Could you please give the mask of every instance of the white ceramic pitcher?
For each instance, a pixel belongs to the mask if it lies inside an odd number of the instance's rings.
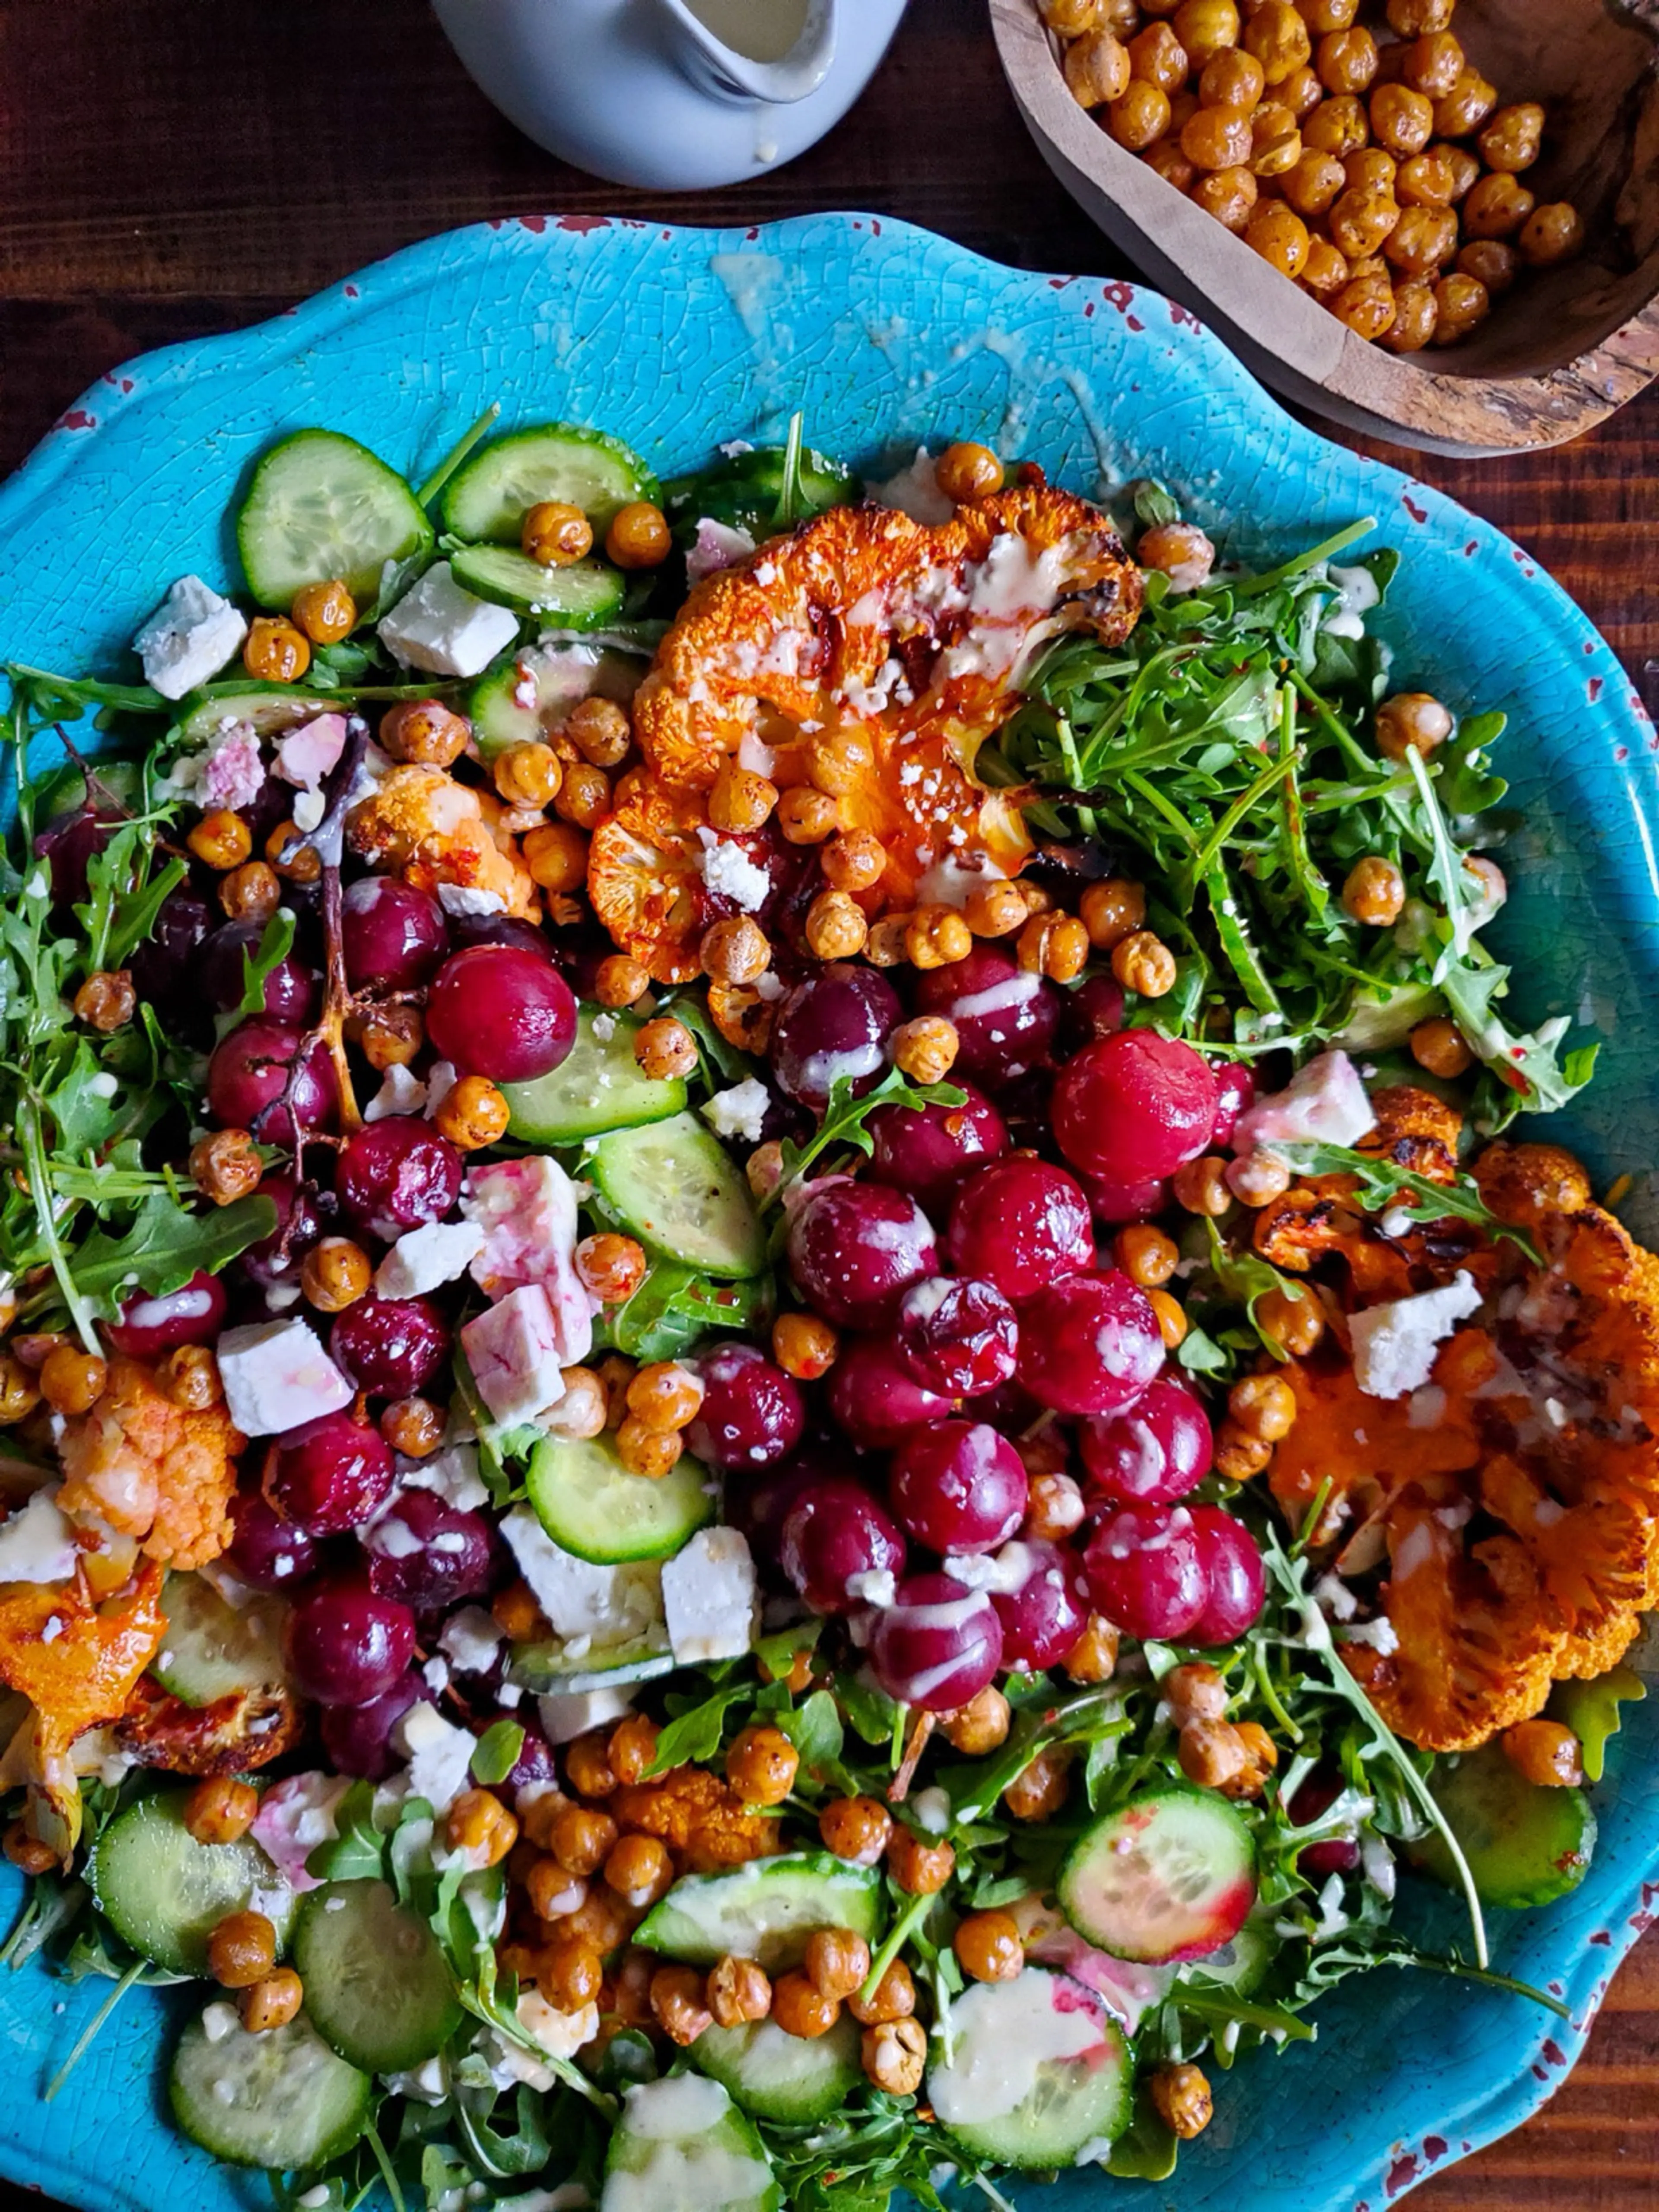
[[[434,0],[434,11],[464,64],[489,97],[526,133],[563,160],[622,185],[686,191],[744,181],[798,155],[837,123],[875,71],[903,12],[905,0],[806,0],[799,34],[779,59],[756,59],[776,38],[750,37],[746,52],[718,36],[710,23],[723,23],[733,37],[747,8],[764,24],[769,0]],[[790,0],[776,0],[781,21],[791,21]]]

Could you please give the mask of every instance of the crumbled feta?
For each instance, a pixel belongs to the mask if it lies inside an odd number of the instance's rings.
[[[329,713],[316,717],[283,735],[276,743],[274,764],[276,775],[304,792],[311,794],[339,763],[348,738],[348,721],[343,714]]]
[[[447,1660],[440,1656],[435,1656],[424,1662],[421,1670],[422,1677],[428,1689],[434,1697],[441,1696],[448,1688],[450,1680],[450,1668]]]
[[[228,2002],[219,2000],[208,2004],[202,2015],[201,2026],[210,2044],[217,2044],[236,2031],[240,2024],[239,2016],[235,2008]]]
[[[394,1749],[408,1761],[409,1795],[427,1800],[441,1817],[470,1783],[471,1762],[477,1744],[471,1732],[446,1721],[432,1705],[422,1699],[414,1704],[394,1726],[392,1740]]]
[[[431,1491],[459,1510],[474,1510],[488,1503],[489,1492],[478,1473],[478,1454],[475,1443],[459,1442],[447,1445],[428,1459],[405,1468],[401,1478],[405,1486]]]
[[[388,2093],[431,2105],[442,2104],[448,2094],[448,2081],[444,2062],[441,2056],[434,2056],[414,2069],[382,2076]]]
[[[1430,1381],[1437,1346],[1453,1334],[1457,1324],[1480,1310],[1481,1293],[1467,1271],[1460,1270],[1450,1285],[1441,1289],[1373,1306],[1352,1316],[1354,1377],[1362,1393],[1381,1399],[1397,1399],[1416,1391]]]
[[[216,1350],[228,1413],[236,1427],[250,1438],[280,1434],[348,1405],[354,1395],[350,1386],[304,1321],[277,1321],[240,1326],[224,1332]]]
[[[364,1109],[365,1121],[373,1122],[389,1116],[410,1115],[420,1113],[428,1103],[428,1087],[405,1066],[395,1065],[386,1070],[380,1088]]]
[[[698,835],[703,848],[700,866],[704,883],[711,894],[732,900],[747,913],[757,911],[771,893],[771,879],[768,871],[754,861],[742,845],[732,840],[723,839],[707,829],[699,829]]]
[[[1339,1644],[1359,1644],[1368,1645],[1385,1656],[1394,1653],[1399,1647],[1398,1637],[1392,1622],[1386,1615],[1379,1615],[1376,1619],[1351,1624],[1345,1628],[1338,1640]]]
[[[1231,1139],[1233,1151],[1240,1157],[1272,1144],[1316,1141],[1351,1147],[1375,1125],[1375,1116],[1357,1069],[1346,1053],[1333,1049],[1313,1059],[1298,1071],[1285,1091],[1256,1102],[1240,1116]]]
[[[609,1012],[602,1012],[594,1016],[592,1024],[592,1030],[594,1039],[601,1044],[609,1043],[615,1036],[617,1026],[617,1016]]]
[[[438,897],[445,913],[452,917],[465,918],[496,915],[506,911],[506,902],[500,893],[483,888],[446,882],[438,884]]]
[[[136,635],[132,644],[143,661],[146,681],[166,699],[175,702],[211,679],[235,653],[247,635],[247,623],[236,607],[192,574],[176,581],[158,609]]]
[[[886,1569],[871,1569],[859,1571],[847,1579],[846,1594],[858,1604],[881,1609],[890,1607],[895,1602],[896,1582],[892,1571]]]
[[[343,1778],[312,1771],[276,1783],[264,1793],[258,1812],[249,1832],[280,1871],[290,1888],[298,1893],[318,1887],[318,1880],[307,1871],[306,1858],[317,1846],[337,1838],[336,1810],[350,1784]]]
[[[381,1297],[403,1300],[422,1296],[459,1278],[483,1249],[484,1231],[474,1222],[445,1223],[429,1222],[401,1235],[380,1262],[374,1279],[374,1291]]]
[[[745,558],[757,550],[755,539],[747,530],[705,517],[699,519],[694,544],[688,552],[686,562],[688,579],[693,584]]]
[[[740,1136],[751,1143],[758,1143],[770,1101],[766,1087],[757,1079],[750,1077],[735,1086],[713,1095],[701,1110],[716,1135],[727,1139]]]
[[[476,677],[517,637],[520,623],[513,611],[480,599],[455,584],[448,562],[436,562],[377,625],[379,636],[398,661],[434,674],[459,678]]]
[[[599,1566],[578,1559],[553,1542],[529,1508],[518,1505],[503,1516],[501,1528],[526,1580],[556,1632],[562,1638],[588,1637],[605,1645],[641,1637],[661,1619],[661,1571],[652,1562]]]
[[[326,810],[326,799],[319,790],[297,793],[292,811],[292,817],[296,829],[305,835],[314,831],[323,821]]]
[[[556,1746],[572,1741],[598,1727],[610,1724],[624,1717],[632,1708],[632,1692],[626,1687],[601,1686],[587,1692],[545,1695],[537,1700],[542,1729],[549,1742]]]
[[[54,1583],[65,1580],[75,1572],[79,1555],[70,1524],[56,1504],[59,1486],[52,1485],[36,1491],[25,1504],[0,1525],[0,1583]]]
[[[468,1606],[449,1617],[439,1636],[439,1646],[458,1674],[482,1674],[491,1669],[503,1638],[503,1632],[489,1613],[477,1606]]]
[[[490,1297],[531,1285],[542,1290],[551,1316],[552,1340],[560,1365],[580,1364],[592,1349],[592,1323],[599,1304],[576,1273],[574,1256],[580,1233],[576,1187],[556,1162],[544,1155],[534,1155],[474,1171],[461,1206],[465,1217],[483,1232],[482,1246],[470,1267],[473,1278]]]
[[[598,2005],[591,2002],[570,2013],[556,2012],[532,1987],[520,1992],[515,2011],[520,2026],[550,2057],[570,2058],[599,2033]],[[554,2069],[492,2028],[481,2039],[480,2046],[490,2065],[491,2077],[498,2087],[510,2087],[520,2081],[544,2094],[552,2089],[557,2078]]]
[[[754,1638],[757,1616],[757,1576],[748,1542],[740,1532],[729,1527],[699,1530],[676,1557],[664,1563],[662,1572],[663,1601],[673,1656],[679,1664],[700,1665],[747,1654]]]
[[[451,1062],[441,1059],[428,1070],[426,1083],[427,1096],[424,1111],[427,1118],[433,1118],[459,1079],[459,1072]]]
[[[552,1305],[539,1283],[517,1288],[462,1328],[461,1340],[478,1394],[495,1421],[505,1425],[530,1421],[557,1402],[564,1393],[562,1351]]]

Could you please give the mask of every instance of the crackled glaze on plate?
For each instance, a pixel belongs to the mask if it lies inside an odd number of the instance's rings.
[[[1459,708],[1504,707],[1512,720],[1498,756],[1522,820],[1504,858],[1515,894],[1492,939],[1516,967],[1519,1017],[1567,1013],[1604,1037],[1601,1073],[1577,1111],[1540,1127],[1581,1147],[1599,1177],[1644,1174],[1655,1159],[1651,1024],[1659,957],[1659,740],[1611,650],[1522,549],[1427,488],[1324,442],[1287,416],[1184,309],[1129,285],[1009,271],[925,233],[869,217],[830,216],[736,233],[677,232],[639,222],[532,217],[458,232],[394,257],[258,330],[153,355],[109,374],[70,410],[0,497],[1,657],[131,676],[125,642],[173,576],[194,569],[221,587],[239,584],[226,520],[252,461],[276,434],[312,423],[352,432],[416,477],[492,398],[514,423],[560,416],[598,424],[636,443],[666,476],[730,437],[777,438],[797,406],[823,447],[869,464],[904,459],[921,440],[981,436],[1087,493],[1155,474],[1241,558],[1282,557],[1367,513],[1405,557],[1385,617],[1401,682],[1421,682]],[[1516,2125],[1561,2081],[1615,1965],[1659,1899],[1659,1698],[1627,1712],[1597,1797],[1601,1845],[1584,1886],[1548,1912],[1492,1916],[1495,1963],[1566,1998],[1572,2025],[1510,1996],[1390,1971],[1349,1984],[1318,2006],[1316,2045],[1250,2056],[1218,2084],[1216,2119],[1167,2185],[1119,2184],[1090,2170],[1019,2194],[1036,2212],[1378,2212],[1438,2166]],[[108,1985],[64,1986],[33,1967],[0,1980],[0,2173],[98,2212],[223,2212],[270,2202],[262,2179],[222,2170],[167,2129],[158,2087],[176,1998],[131,1994],[54,2105],[39,2096]],[[1659,1206],[1640,1182],[1626,1218],[1659,1237]],[[1435,1899],[1421,1908],[1442,1939],[1455,1936],[1455,1913]],[[19,1885],[3,1869],[0,1914],[9,1920]]]

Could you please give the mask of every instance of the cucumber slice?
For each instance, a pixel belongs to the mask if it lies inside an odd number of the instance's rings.
[[[769,2019],[731,2030],[712,2026],[689,2049],[693,2064],[723,2086],[751,2116],[790,2124],[813,2124],[829,2118],[862,2080],[860,2031],[849,2015],[843,2015],[826,2034],[810,2040],[789,2035]]]
[[[480,599],[534,615],[550,627],[579,630],[603,628],[618,617],[626,594],[626,580],[620,571],[602,562],[588,559],[563,567],[549,567],[503,547],[475,544],[454,552],[450,562],[454,581]]]
[[[279,1598],[258,1596],[240,1612],[228,1604],[204,1577],[185,1571],[167,1577],[161,1605],[168,1629],[149,1670],[168,1692],[192,1707],[203,1707],[228,1695],[281,1688],[288,1680],[281,1648],[283,1625],[288,1608]]]
[[[782,2212],[785,2200],[758,2136],[720,2083],[704,2075],[687,2073],[636,2086],[628,2090],[622,2118],[611,2140],[599,2212],[641,2212],[641,2208],[657,2208],[657,2212]]]
[[[616,1453],[613,1434],[608,1431],[588,1440],[544,1438],[534,1449],[526,1480],[528,1499],[544,1528],[561,1548],[594,1565],[668,1559],[679,1552],[692,1534],[714,1518],[715,1498],[708,1493],[714,1482],[707,1468],[687,1453],[661,1480],[630,1473]]]
[[[313,429],[298,432],[280,442],[259,462],[236,522],[238,544],[251,592],[263,606],[286,611],[302,586],[340,578],[362,610],[378,600],[385,562],[404,562],[431,549],[434,536],[426,514],[405,481],[356,441],[336,433]]]
[[[580,1695],[599,1690],[624,1688],[672,1673],[675,1662],[659,1638],[640,1638],[618,1646],[592,1648],[588,1638],[577,1639],[579,1656],[573,1656],[564,1643],[550,1642],[515,1646],[507,1670],[507,1680],[536,1695]]]
[[[1598,1832],[1595,1817],[1584,1790],[1573,1787],[1543,1787],[1526,1781],[1494,1742],[1437,1766],[1429,1785],[1462,1846],[1481,1901],[1493,1906],[1520,1909],[1547,1905],[1577,1888],[1589,1866]],[[1459,1886],[1451,1856],[1437,1833],[1407,1847],[1413,1861],[1450,1888]]]
[[[501,1085],[512,1112],[508,1134],[536,1146],[570,1145],[617,1128],[648,1125],[685,1112],[688,1087],[683,1079],[656,1080],[644,1075],[635,1056],[634,1040],[641,1024],[638,1018],[622,1012],[605,1016],[611,1032],[603,1042],[594,1032],[601,1010],[585,1006],[580,1010],[575,1042],[563,1063],[542,1079]]]
[[[1117,1956],[1146,1963],[1178,1962],[1208,1956],[1237,1935],[1255,1901],[1255,1852],[1249,1828],[1226,1800],[1212,1793],[1172,1787],[1143,1794],[1086,1830],[1061,1865],[1057,1887],[1060,1906],[1073,1926],[1089,1942]]]
[[[930,2066],[925,2092],[946,2136],[980,2157],[1027,2169],[1048,2169],[1097,2160],[1128,2124],[1132,2104],[1132,2063],[1125,2038],[1098,1996],[1066,1976],[1030,1966],[1010,1982],[974,1984],[951,2005],[952,2057]]]
[[[754,1861],[731,1873],[681,1878],[635,1931],[635,1942],[687,1964],[712,1966],[727,1954],[756,1960],[769,1973],[800,1962],[809,1935],[822,1928],[848,1929],[876,1947],[884,1915],[878,1870],[858,1867],[823,1852],[804,1852]]]
[[[224,2161],[280,2172],[318,2167],[341,2155],[360,2139],[371,2118],[374,2087],[368,2075],[341,2059],[318,2034],[303,2013],[283,2027],[255,2034],[222,2019],[228,2008],[222,2000],[208,2008],[220,2031],[216,2036],[200,2019],[187,2025],[173,2056],[168,2085],[173,2116],[185,2136]]]
[[[390,1887],[375,1879],[327,1883],[303,1898],[295,1929],[294,1960],[306,1989],[307,2008],[317,2030],[342,2058],[373,2075],[409,2070],[437,2054],[458,2031],[465,2016],[440,1948],[426,1923],[400,1905]]]
[[[576,635],[550,640],[513,655],[479,678],[468,699],[467,714],[481,757],[488,763],[512,744],[544,740],[580,700],[594,696],[626,706],[631,702],[650,665],[649,649],[607,637],[591,639]]]
[[[1273,1939],[1260,1920],[1248,1919],[1231,1939],[1202,1957],[1174,1972],[1182,1983],[1220,1986],[1242,1997],[1249,1996],[1261,1984],[1276,1949]]]
[[[137,1953],[173,1973],[201,1976],[206,1972],[208,1939],[217,1923],[231,1912],[254,1908],[272,1920],[280,1946],[286,1939],[296,1901],[273,1863],[249,1835],[229,1844],[203,1844],[191,1837],[183,1820],[188,1790],[164,1790],[139,1800],[112,1820],[96,1843],[88,1875],[94,1899],[119,1936]]]
[[[289,689],[253,688],[210,697],[191,710],[178,726],[186,748],[204,745],[228,723],[246,723],[262,737],[280,732],[325,713],[338,711],[339,702],[322,695],[301,692]]]
[[[532,507],[544,501],[561,501],[582,508],[600,538],[618,509],[632,501],[658,498],[657,481],[641,457],[622,441],[604,433],[567,423],[540,425],[498,438],[483,447],[455,472],[444,494],[441,513],[445,530],[461,538],[518,546],[525,516]]]
[[[618,1130],[602,1138],[592,1148],[587,1168],[606,1212],[655,1250],[711,1274],[744,1278],[759,1274],[766,1265],[766,1240],[746,1183],[732,1159],[703,1124],[688,1111],[650,1127]]]

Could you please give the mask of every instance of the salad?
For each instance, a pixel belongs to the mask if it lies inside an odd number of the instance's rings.
[[[234,518],[239,589],[177,580],[133,641],[143,680],[9,666],[12,828],[1,908],[0,1787],[27,1898],[2,1956],[112,1985],[68,2068],[131,1987],[189,1984],[165,2092],[181,2133],[223,2160],[269,2170],[280,2205],[706,2212],[1035,2202],[1034,2179],[1079,2164],[1162,2179],[1248,2050],[1314,2039],[1322,1991],[1388,1967],[1492,1981],[1484,1909],[1547,1906],[1581,1880],[1596,1838],[1592,1796],[1659,1560],[1659,1270],[1535,1123],[1591,1079],[1594,1050],[1516,1025],[1485,927],[1504,900],[1501,714],[1462,717],[1396,675],[1372,623],[1397,562],[1365,520],[1266,572],[1234,566],[1151,480],[1107,510],[966,441],[868,484],[792,433],[670,481],[604,431],[556,423],[495,435],[494,409],[418,487],[344,435],[305,429],[264,457]]]

